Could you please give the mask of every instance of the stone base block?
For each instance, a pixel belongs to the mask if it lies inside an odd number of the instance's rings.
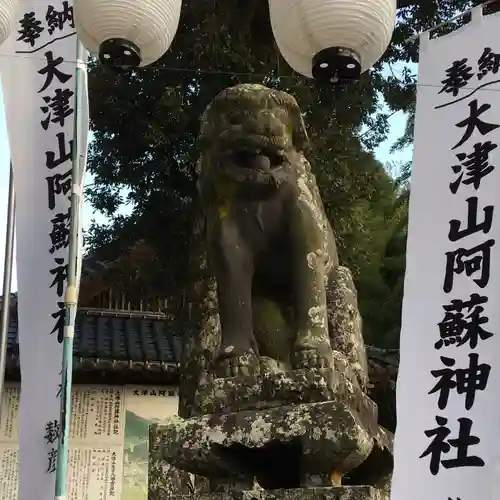
[[[184,420],[174,417],[167,423],[151,427],[151,450],[157,461],[164,461],[191,473],[207,477],[245,476],[254,477],[263,485],[259,478],[276,478],[277,484],[287,484],[288,489],[296,485],[280,482],[279,477],[329,474],[333,471],[341,475],[347,474],[364,462],[371,453],[374,446],[374,435],[370,426],[362,420],[357,412],[341,401],[329,401],[320,403],[303,404],[224,414],[216,414]],[[304,485],[301,478],[297,486]]]
[[[342,400],[361,415],[377,423],[377,406],[359,387],[355,381],[355,377],[349,372],[349,366],[342,364],[343,358],[333,356],[334,369],[312,370],[293,370],[285,372],[267,372],[261,375],[223,378],[215,378],[199,386],[196,391],[194,408],[196,415],[201,415],[221,413],[231,413],[248,410],[337,400]]]
[[[259,490],[222,493],[218,493],[200,496],[184,495],[174,497],[163,496],[161,493],[153,495],[150,493],[148,500],[388,500],[388,496],[381,491],[368,486],[347,486],[343,487],[315,488],[277,490]]]

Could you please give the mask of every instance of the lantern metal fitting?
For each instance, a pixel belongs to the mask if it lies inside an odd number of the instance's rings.
[[[330,83],[334,84],[358,80],[361,74],[361,66],[360,57],[353,51],[345,48],[331,47],[322,50],[314,55],[312,63],[312,75],[314,79],[320,83]]]
[[[125,70],[139,67],[141,63],[141,55],[139,47],[132,42],[124,39],[117,38],[113,38],[103,42],[99,47],[99,59],[101,63],[117,68]]]

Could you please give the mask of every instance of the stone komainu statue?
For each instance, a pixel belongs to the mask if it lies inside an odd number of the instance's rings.
[[[288,370],[292,368],[325,368],[340,363],[342,370],[350,372],[349,380],[365,390],[367,381],[367,365],[355,290],[349,270],[339,265],[334,233],[326,216],[315,179],[305,155],[308,145],[308,137],[298,104],[291,95],[259,85],[246,84],[232,87],[220,93],[208,107],[201,119],[199,173],[198,187],[203,209],[204,221],[200,244],[200,259],[195,263],[204,270],[194,302],[198,307],[198,322],[185,352],[185,376],[181,390],[181,415],[191,415],[193,388],[208,376],[235,376],[273,370]]]
[[[385,500],[392,468],[392,437],[379,425],[377,407],[367,394],[367,362],[355,289],[350,272],[339,264],[334,234],[326,216],[316,183],[305,155],[308,139],[299,108],[292,96],[260,85],[239,85],[221,92],[203,114],[199,143],[201,150],[198,185],[202,209],[202,224],[197,226],[200,246],[193,267],[197,274],[196,294],[191,303],[192,334],[184,346],[178,418],[151,429],[151,470],[161,471],[151,479],[150,498],[164,500],[161,478],[164,462],[208,480],[208,500],[214,500],[217,492],[251,491],[257,484],[266,491],[282,490],[278,496],[261,492],[259,498],[312,498],[306,490],[322,486],[321,499],[352,498],[367,500]]]

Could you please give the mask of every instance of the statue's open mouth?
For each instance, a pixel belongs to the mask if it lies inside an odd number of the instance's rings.
[[[279,169],[283,164],[285,160],[283,153],[264,150],[247,150],[241,149],[233,152],[231,156],[231,160],[234,165],[241,168],[255,171],[259,171],[263,173],[267,173],[272,170]]]

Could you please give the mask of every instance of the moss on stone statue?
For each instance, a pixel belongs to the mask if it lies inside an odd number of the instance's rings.
[[[235,445],[237,450],[244,448],[265,451],[265,447],[273,443],[298,441],[301,451],[297,459],[301,464],[301,470],[317,474],[328,474],[333,470],[341,471],[345,474],[361,464],[370,454],[374,445],[371,428],[362,421],[359,415],[344,404],[336,402],[313,403],[285,407],[281,406],[258,411],[253,411],[198,417],[187,420],[173,417],[161,425],[157,425],[152,433],[152,447],[155,451],[155,460],[164,460],[180,468],[203,476],[214,477],[243,472],[250,466],[243,455],[235,455],[233,460],[223,461],[218,451],[222,448],[228,450]],[[258,477],[259,470],[252,473]]]

